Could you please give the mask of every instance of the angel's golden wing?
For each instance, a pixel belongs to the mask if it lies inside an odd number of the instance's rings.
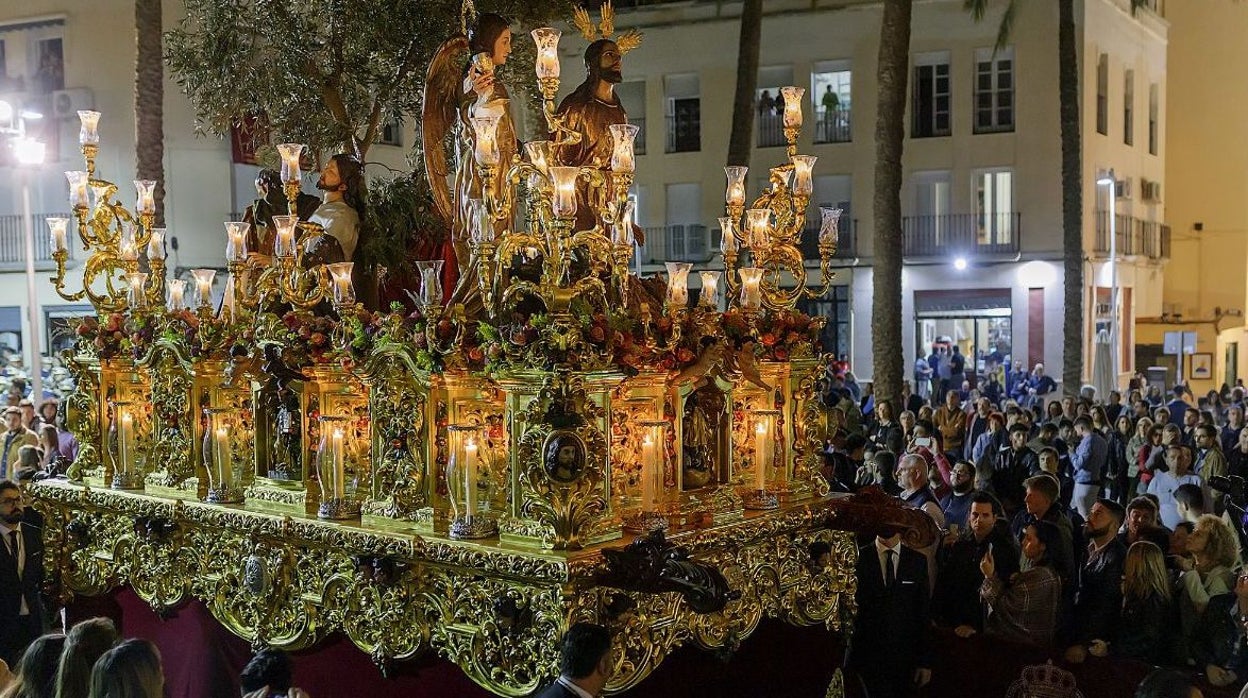
[[[454,203],[448,179],[451,173],[447,151],[447,137],[458,118],[458,109],[462,91],[463,70],[469,50],[467,39],[462,34],[445,41],[435,54],[427,72],[423,96],[421,137],[424,162],[436,207],[448,225],[452,224],[454,217]]]

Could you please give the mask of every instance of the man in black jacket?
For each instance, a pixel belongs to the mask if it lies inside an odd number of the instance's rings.
[[[570,627],[563,637],[561,651],[561,674],[556,681],[539,694],[536,698],[592,698],[600,695],[612,673],[610,632],[603,626],[583,622],[579,622]]]
[[[1091,508],[1084,529],[1089,542],[1086,558],[1080,568],[1076,594],[1072,642],[1066,652],[1066,658],[1073,662],[1080,662],[1085,658],[1087,646],[1095,640],[1111,641],[1115,636],[1122,603],[1121,587],[1127,548],[1117,537],[1117,532],[1125,517],[1125,509],[1114,500],[1100,499]]]
[[[1019,569],[1019,549],[1006,521],[1000,517],[1001,507],[991,493],[977,490],[969,495],[970,501],[967,529],[959,536],[949,535],[937,555],[938,571],[932,606],[934,616],[938,624],[954,628],[956,634],[964,638],[983,630],[984,607],[979,594],[984,578],[979,566],[980,561],[990,549],[998,563],[997,573],[1003,579],[1010,579]]]
[[[891,532],[891,536],[879,536],[870,544],[860,548],[857,569],[858,587],[856,597],[858,612],[848,658],[849,666],[859,672],[873,698],[894,698],[911,695],[930,681],[929,630],[929,587],[927,561],[922,554],[902,546],[899,533]]]
[[[43,606],[40,597],[40,589],[44,580],[43,549],[40,529],[24,520],[23,497],[17,484],[4,479],[0,484],[0,660],[15,668],[25,648],[43,631]]]

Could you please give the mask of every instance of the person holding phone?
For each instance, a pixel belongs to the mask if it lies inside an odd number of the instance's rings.
[[[1010,640],[1043,646],[1050,645],[1056,632],[1061,583],[1058,573],[1054,570],[1051,552],[1059,548],[1061,534],[1056,526],[1046,521],[1035,521],[1025,527],[1021,544],[1025,568],[1007,581],[1002,579],[997,570],[997,555],[990,549],[980,561],[980,569],[985,578],[979,593],[989,609],[985,629],[988,634]]]

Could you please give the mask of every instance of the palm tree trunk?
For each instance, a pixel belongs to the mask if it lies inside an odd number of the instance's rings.
[[[875,134],[876,156],[873,211],[875,217],[872,328],[874,392],[878,403],[890,399],[895,405],[900,397],[904,363],[902,343],[902,254],[901,215],[902,159],[908,77],[908,59],[911,28],[912,0],[884,0],[877,74],[878,105]]]
[[[754,112],[754,94],[756,90],[761,38],[762,0],[745,0],[742,11],[738,51],[737,75],[732,124],[727,164],[735,166],[749,166],[751,153]]]
[[[1082,196],[1081,143],[1078,99],[1080,78],[1079,74],[1074,13],[1075,0],[1059,0],[1059,81],[1062,170],[1063,240],[1065,285],[1063,335],[1063,385],[1066,395],[1076,394],[1081,386],[1083,375],[1084,284],[1083,279]]]
[[[137,46],[135,70],[136,165],[138,178],[157,181],[155,192],[155,225],[164,226],[164,211],[165,177],[163,163],[163,101],[162,0],[135,0],[135,22]]]

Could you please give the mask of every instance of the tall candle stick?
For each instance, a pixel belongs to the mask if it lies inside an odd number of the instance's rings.
[[[770,459],[770,440],[767,425],[769,420],[765,416],[758,421],[755,431],[755,489],[761,491],[766,489],[766,472]]]
[[[217,481],[216,485],[217,489],[225,489],[230,486],[232,479],[232,460],[229,443],[229,429],[224,426],[219,426],[214,433],[215,439],[214,443],[216,452],[215,457],[216,461]]]
[[[643,510],[647,512],[654,511],[656,502],[656,484],[654,474],[655,460],[654,456],[656,444],[652,436],[647,429],[642,438],[641,451],[642,486],[642,500]]]
[[[332,441],[332,458],[331,462],[333,467],[332,472],[333,477],[332,488],[333,497],[340,500],[343,496],[344,462],[344,434],[341,428],[335,428],[333,432]]]
[[[149,260],[162,260],[166,259],[165,244],[166,228],[158,228],[152,228],[147,247],[147,256]]]
[[[52,249],[55,252],[67,251],[67,227],[69,222],[69,218],[61,218],[47,218],[46,221],[50,229]]]
[[[478,448],[475,436],[470,434],[465,437],[464,479],[465,493],[465,518],[470,524],[477,510],[477,472]]]
[[[177,312],[183,310],[185,307],[184,297],[186,281],[179,279],[175,279],[168,282],[168,294],[167,307],[169,312]]]

